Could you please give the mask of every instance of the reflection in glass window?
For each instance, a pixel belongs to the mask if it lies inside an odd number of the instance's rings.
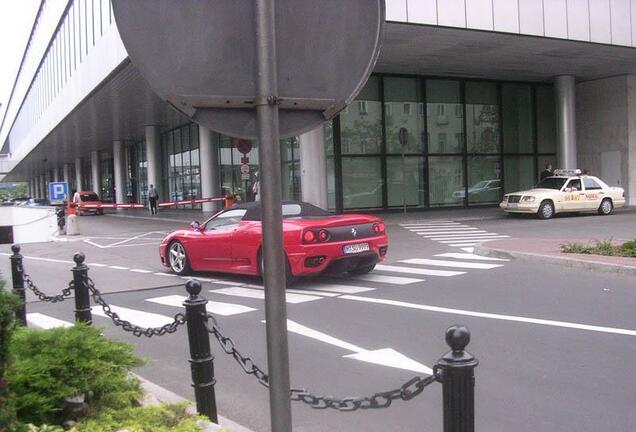
[[[463,108],[461,102],[460,85],[460,81],[442,80],[426,80],[427,126],[431,142],[429,142],[429,153],[461,153],[463,150],[463,144],[458,146],[456,142],[448,142],[445,138],[449,135],[454,137],[457,133],[463,134],[464,130]]]
[[[465,87],[466,95],[466,112],[467,120],[466,124],[467,132],[466,136],[468,153],[497,153],[500,151],[499,128],[499,111],[497,91],[497,87],[495,83],[472,82],[467,82]]]
[[[343,157],[342,162],[343,194],[343,204],[345,209],[364,208],[377,208],[382,206],[382,189],[381,162],[379,157]]]
[[[397,156],[392,156],[387,158],[387,181],[388,207],[398,207],[404,205],[404,200],[406,200],[406,205],[410,207],[421,207],[425,206],[426,193],[425,180],[425,161],[424,157],[410,156],[404,158]]]
[[[415,78],[391,77],[386,77],[384,83],[385,111],[389,110],[393,113],[386,116],[385,121],[387,148],[387,152],[399,154],[404,150],[405,153],[423,153],[424,145],[423,133],[425,129],[424,118],[420,116],[411,116],[411,104],[420,104],[421,100],[419,86],[419,80]],[[399,139],[399,130],[404,128],[408,131],[406,147],[403,149]],[[391,109],[394,105],[398,108],[395,110]]]
[[[503,84],[502,89],[503,119],[504,153],[532,153],[534,140],[534,110],[532,100],[532,89],[530,85],[520,84]]]
[[[470,157],[468,161],[468,204],[485,204],[498,203],[503,184],[501,178],[501,164],[499,156],[485,156],[481,157]],[[465,196],[465,192],[461,194],[462,198]]]
[[[527,190],[533,186],[535,181],[535,174],[534,161],[532,156],[507,156],[504,160],[504,193]]]
[[[341,113],[340,117],[341,137],[341,150],[343,154],[377,154],[381,152],[382,134],[382,105],[380,101],[379,86],[379,77],[371,77],[357,98],[357,103],[358,109],[352,109],[347,113]]]
[[[463,158],[459,156],[431,156],[429,160],[429,199],[431,207],[432,206],[462,205],[464,200],[462,195],[464,188]]]
[[[554,92],[553,87],[543,85],[536,87],[536,106],[537,120],[537,140],[539,153],[554,153],[556,150],[556,112],[554,98]]]

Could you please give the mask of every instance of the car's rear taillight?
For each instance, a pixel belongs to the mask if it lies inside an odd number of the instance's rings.
[[[380,222],[381,223],[377,223],[373,224],[373,230],[375,234],[383,234],[385,231],[385,224]]]
[[[328,231],[324,229],[321,229],[318,233],[318,239],[320,242],[324,242],[328,241],[330,236]]]
[[[316,235],[313,231],[309,230],[306,230],[303,234],[302,238],[304,243],[314,243],[316,240]]]

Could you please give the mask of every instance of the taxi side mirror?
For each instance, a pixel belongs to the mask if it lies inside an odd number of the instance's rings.
[[[572,188],[568,187],[566,189],[565,187],[565,192],[572,192]]]

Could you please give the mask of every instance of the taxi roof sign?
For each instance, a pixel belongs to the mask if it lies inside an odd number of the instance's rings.
[[[581,175],[582,171],[579,169],[555,169],[553,172],[554,175],[559,176],[570,176]]]

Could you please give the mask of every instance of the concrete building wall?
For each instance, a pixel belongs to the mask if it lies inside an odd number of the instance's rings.
[[[388,21],[406,22],[416,24],[455,27],[558,38],[636,47],[636,0],[401,0],[386,0],[386,17]]]
[[[577,131],[578,163],[580,168],[600,177],[610,185],[623,187],[626,191],[625,195],[631,205],[636,204],[636,147],[636,83],[635,76],[620,76],[581,83],[577,84]]]

